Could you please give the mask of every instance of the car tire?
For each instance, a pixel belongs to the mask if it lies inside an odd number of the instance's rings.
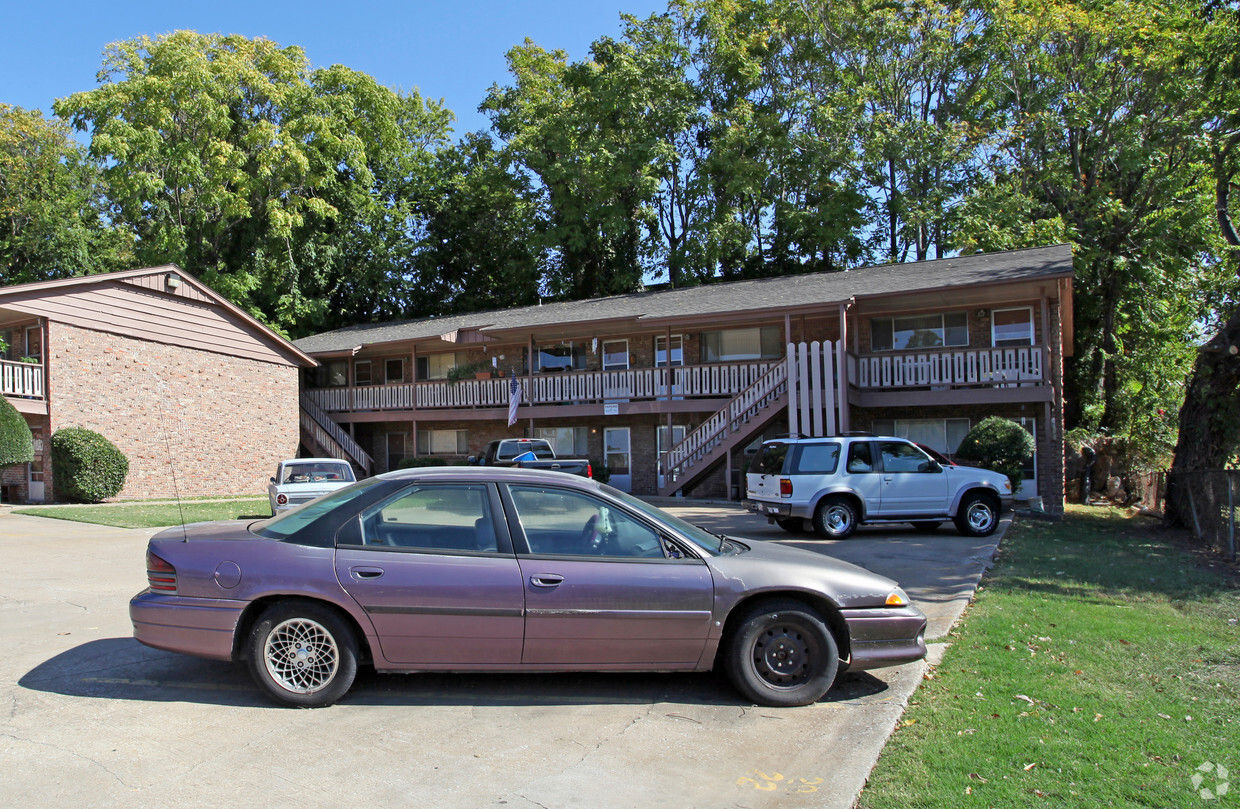
[[[357,673],[358,647],[355,633],[346,621],[329,607],[309,601],[292,600],[275,603],[263,612],[249,636],[248,659],[251,675],[262,690],[277,702],[294,707],[313,708],[330,706],[344,696],[350,688]]]
[[[725,671],[736,690],[756,704],[774,707],[791,707],[811,704],[825,695],[835,681],[839,666],[838,646],[822,617],[813,609],[797,601],[777,600],[758,604],[742,615],[730,637],[725,652]]]
[[[928,533],[933,532],[942,524],[941,521],[917,521],[911,523],[916,530],[923,533]]]
[[[813,521],[815,532],[821,537],[831,539],[844,539],[853,534],[857,526],[857,511],[853,503],[845,497],[825,497],[816,508]]]
[[[962,535],[974,537],[983,537],[991,535],[998,528],[1000,512],[1000,503],[994,496],[983,492],[968,493],[962,500],[954,520],[956,527]]]
[[[804,520],[798,517],[790,517],[788,518],[776,518],[775,523],[782,529],[791,533],[804,533],[805,529]]]

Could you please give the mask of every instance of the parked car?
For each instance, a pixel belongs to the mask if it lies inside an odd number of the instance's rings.
[[[826,693],[840,671],[891,666],[923,658],[926,619],[894,581],[853,565],[783,544],[727,538],[708,532],[616,489],[579,477],[535,470],[443,467],[402,470],[369,478],[266,521],[205,523],[162,532],[148,541],[148,586],[129,605],[135,638],[148,646],[212,659],[244,661],[263,692],[282,704],[307,707],[327,706],[344,696],[364,660],[380,672],[453,671],[704,671],[720,665],[746,699],[768,706],[812,704]]]
[[[272,514],[294,508],[326,494],[335,491],[356,481],[352,466],[347,461],[331,458],[301,458],[282,461],[278,466],[276,475],[270,479],[268,491]]]
[[[586,459],[566,459],[558,458],[549,442],[542,439],[526,439],[502,439],[489,442],[478,457],[470,457],[469,463],[484,466],[492,466],[551,470],[591,478],[593,473],[590,461]]]
[[[1012,484],[1005,475],[973,467],[941,464],[909,440],[894,437],[849,435],[817,438],[782,438],[763,442],[749,467],[746,483],[746,506],[788,531],[802,531],[808,519],[819,536],[836,539],[848,538],[860,524],[909,522],[920,531],[933,531],[946,520],[953,520],[960,533],[970,536],[986,536],[996,531],[1001,514],[1012,506]]]

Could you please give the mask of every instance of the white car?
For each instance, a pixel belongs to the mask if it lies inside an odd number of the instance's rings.
[[[279,464],[276,476],[270,479],[271,483],[268,488],[269,498],[273,515],[298,506],[357,481],[352,467],[347,461],[331,458],[301,458],[283,461]]]

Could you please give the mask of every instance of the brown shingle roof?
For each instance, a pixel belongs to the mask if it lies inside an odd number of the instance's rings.
[[[293,343],[300,349],[310,354],[344,352],[359,346],[432,338],[463,329],[493,331],[619,320],[642,322],[717,314],[740,313],[832,304],[890,294],[1072,275],[1072,253],[1069,245],[1043,247],[909,263],[881,265],[840,272],[828,272],[768,278],[531,306],[496,311],[378,324],[361,324],[303,338]]]

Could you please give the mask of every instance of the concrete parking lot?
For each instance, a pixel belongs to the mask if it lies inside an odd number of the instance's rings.
[[[844,676],[823,701],[805,708],[773,709],[745,704],[719,675],[363,675],[343,702],[326,710],[300,711],[275,707],[262,698],[242,668],[148,649],[131,640],[127,600],[145,586],[144,548],[151,531],[108,528],[5,514],[0,517],[0,542],[6,563],[0,571],[0,628],[7,652],[0,661],[2,805],[14,807],[148,807],[289,806],[625,808],[632,807],[849,807],[924,670],[923,664]],[[997,541],[960,538],[949,525],[928,536],[904,527],[868,529],[841,543],[786,533],[735,507],[675,505],[673,511],[715,531],[767,541],[785,541],[852,561],[899,580],[931,619],[929,639],[942,638],[965,604]]]

